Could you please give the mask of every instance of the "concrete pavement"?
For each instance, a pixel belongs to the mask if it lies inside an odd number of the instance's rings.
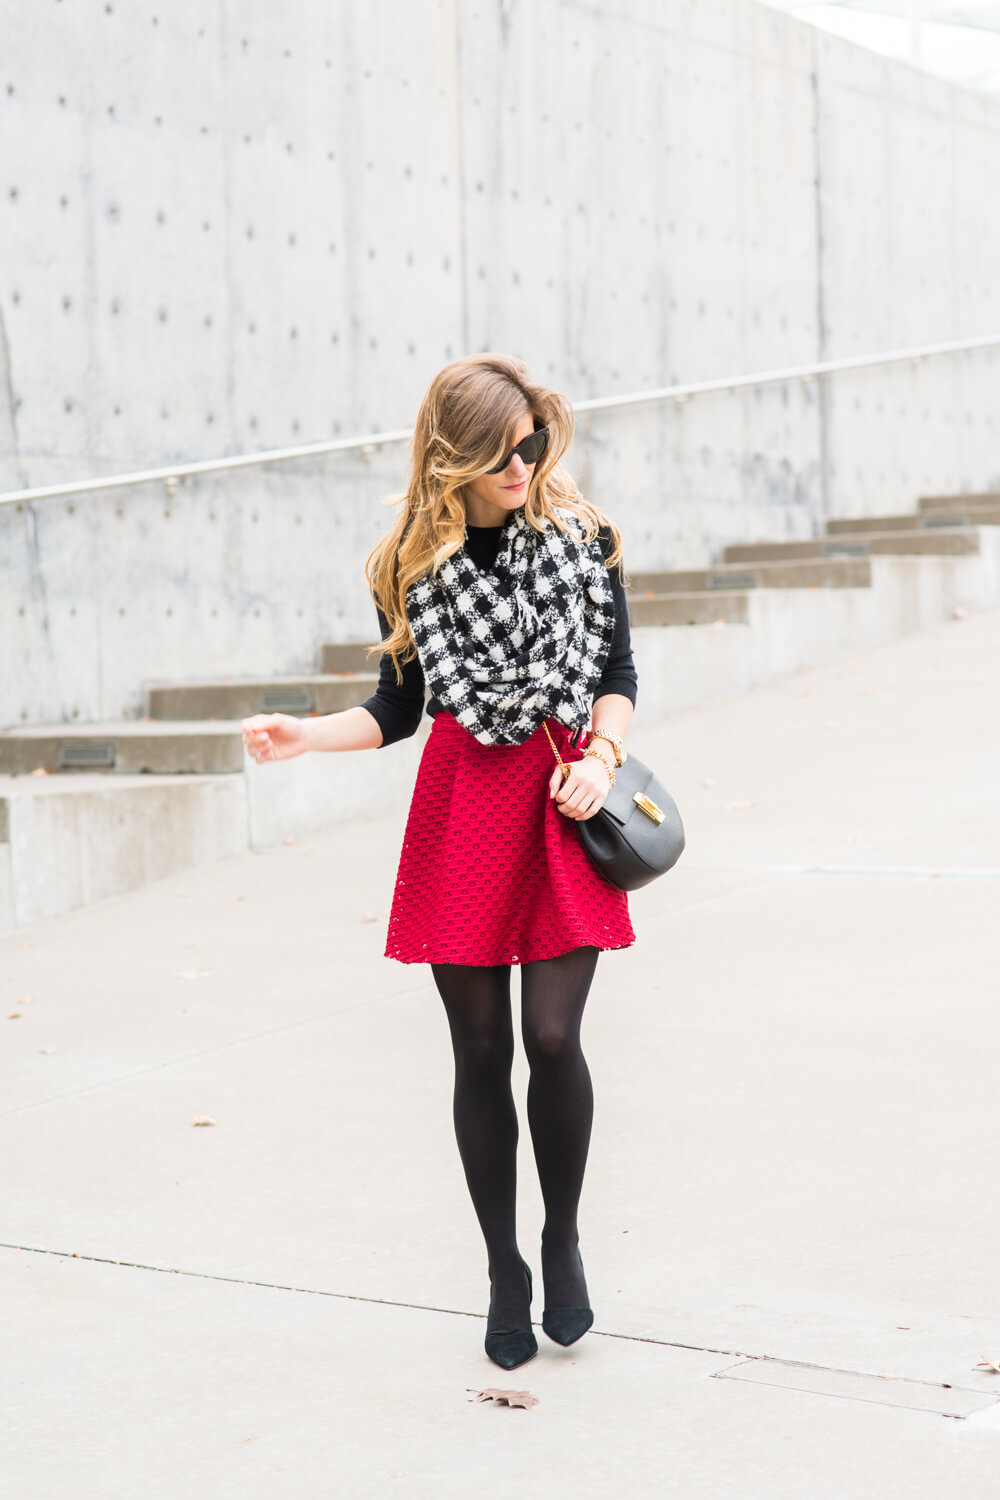
[[[675,871],[631,899],[637,946],[601,958],[584,1028],[598,1105],[581,1225],[597,1330],[567,1352],[544,1340],[537,1360],[506,1375],[483,1355],[486,1266],[451,1135],[448,1032],[427,971],[381,958],[402,813],[240,856],[15,933],[0,943],[4,1115],[0,1151],[1,1491],[15,1500],[217,1497],[678,1496],[774,1500],[990,1494],[1000,1467],[1000,1376],[974,1367],[1000,1355],[995,1240],[998,897],[1000,893],[1000,611],[988,611],[648,726],[638,714],[631,743],[673,790],[686,820],[689,847]],[[522,1141],[522,1248],[535,1266],[541,1212],[526,1129]],[[541,1399],[532,1413],[469,1403],[467,1387],[527,1388]]]

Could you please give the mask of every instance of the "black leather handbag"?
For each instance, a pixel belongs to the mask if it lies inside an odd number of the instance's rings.
[[[623,765],[615,770],[616,778],[601,809],[591,817],[577,823],[582,845],[597,870],[614,886],[625,891],[639,889],[670,869],[678,860],[685,846],[683,825],[676,803],[650,769],[630,752]],[[571,768],[562,760],[546,724],[545,731],[565,780]]]

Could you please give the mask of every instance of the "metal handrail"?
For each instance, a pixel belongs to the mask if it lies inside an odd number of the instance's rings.
[[[71,483],[0,493],[0,506],[124,487],[162,480],[171,488],[189,476],[281,462],[350,450],[360,450],[367,456],[388,444],[406,441],[412,434],[411,428],[211,460],[198,461]],[[917,361],[935,355],[1000,345],[1000,334],[901,349],[888,353],[813,363],[733,377],[668,386],[618,396],[575,402],[573,411],[581,413],[670,399],[680,403],[692,395],[742,388],[793,379],[808,380],[814,376],[906,360]]]

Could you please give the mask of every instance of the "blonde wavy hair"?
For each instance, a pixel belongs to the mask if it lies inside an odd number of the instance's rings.
[[[400,507],[389,533],[378,542],[366,561],[365,574],[373,600],[385,615],[392,632],[367,654],[378,651],[392,656],[397,682],[402,682],[401,665],[417,654],[405,607],[405,594],[412,583],[437,570],[465,541],[466,515],[462,487],[494,468],[513,447],[516,428],[527,413],[550,430],[547,451],[534,467],[524,508],[527,523],[539,532],[548,521],[565,533],[573,530],[560,510],[580,518],[586,541],[592,540],[601,524],[608,527],[615,545],[607,560],[608,569],[618,564],[621,577],[622,541],[619,531],[597,506],[584,499],[560,461],[573,438],[573,408],[564,396],[530,378],[523,361],[501,354],[483,353],[453,361],[435,376],[420,406],[411,443],[410,481],[405,494],[388,498]]]

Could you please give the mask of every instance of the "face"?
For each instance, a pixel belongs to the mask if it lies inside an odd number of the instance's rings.
[[[507,468],[498,473],[483,475],[465,485],[466,506],[471,524],[502,524],[506,515],[524,505],[535,464],[527,465],[515,454]],[[535,428],[531,412],[525,412],[515,430],[512,446],[531,434]]]

